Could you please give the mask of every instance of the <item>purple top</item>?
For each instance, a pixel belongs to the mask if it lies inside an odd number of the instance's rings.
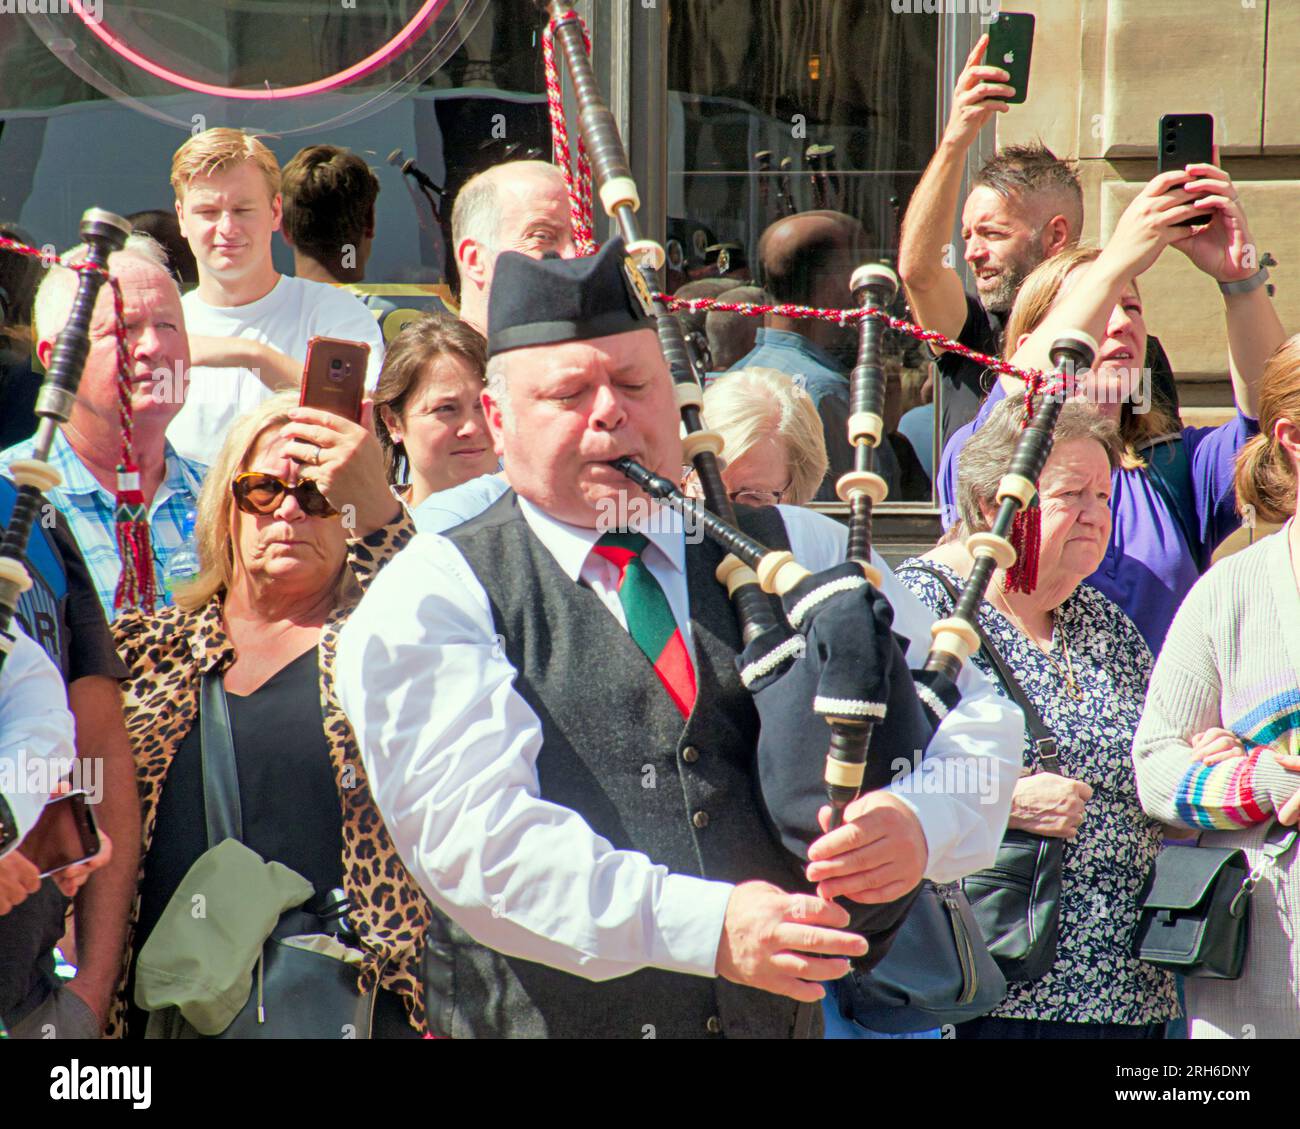
[[[1198,543],[1189,547],[1170,506],[1145,469],[1117,470],[1112,478],[1112,532],[1103,562],[1086,582],[1118,604],[1136,624],[1153,652],[1157,655],[1178,606],[1197,579],[1215,547],[1238,526],[1233,479],[1236,453],[1258,430],[1258,423],[1238,413],[1234,419],[1218,427],[1183,428],[1182,435],[1188,464]],[[957,521],[956,496],[957,457],[962,447],[1006,393],[998,382],[973,421],[956,431],[943,450],[938,480],[943,526],[947,529]]]

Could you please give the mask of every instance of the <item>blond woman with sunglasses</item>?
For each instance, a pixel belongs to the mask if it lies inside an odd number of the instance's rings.
[[[293,395],[270,399],[234,425],[210,470],[199,503],[196,533],[201,571],[171,607],[152,614],[131,611],[113,624],[118,647],[131,672],[124,705],[140,788],[143,823],[140,882],[131,917],[132,931],[109,1033],[141,1037],[148,1015],[133,1004],[134,961],[187,870],[207,848],[203,794],[201,685],[206,674],[219,675],[236,763],[244,843],[266,860],[280,862],[309,880],[318,896],[341,889],[352,906],[349,919],[364,953],[358,984],[366,992],[379,983],[373,1030],[374,1037],[413,1036],[424,1026],[418,967],[428,908],[398,859],[373,802],[350,726],[332,692],[337,634],[370,577],[410,538],[414,528],[388,487],[378,442],[369,428],[329,414],[297,407]]]

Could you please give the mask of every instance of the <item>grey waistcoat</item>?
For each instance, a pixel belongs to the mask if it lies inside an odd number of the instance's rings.
[[[488,594],[495,627],[518,674],[514,685],[541,721],[544,742],[537,763],[541,797],[576,811],[616,848],[640,851],[675,873],[731,882],[763,879],[796,889],[797,872],[765,823],[752,769],[759,717],[733,666],[740,644],[736,614],[713,573],[722,553],[710,543],[689,546],[686,554],[697,685],[697,703],[685,724],[643,653],[591,590],[570,580],[528,527],[512,491],[477,518],[449,533]],[[454,923],[439,914],[426,951],[425,984],[431,1030],[454,1037],[764,1037],[821,1036],[821,1009],[726,981],[650,969],[599,983],[482,947]],[[787,547],[785,531],[776,510],[750,512],[743,523],[751,534],[773,547]]]

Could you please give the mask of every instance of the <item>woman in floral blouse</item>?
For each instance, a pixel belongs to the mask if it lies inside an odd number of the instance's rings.
[[[1061,775],[1037,771],[1027,731],[1024,773],[1013,794],[1010,828],[1065,839],[1058,952],[1052,968],[1038,980],[1012,983],[1007,998],[987,1016],[958,1026],[958,1037],[1009,1038],[1160,1038],[1165,1022],[1179,1014],[1173,976],[1137,960],[1131,953],[1138,895],[1161,844],[1161,826],[1141,811],[1130,752],[1152,665],[1152,655],[1135,625],[1115,603],[1081,581],[1099,566],[1111,533],[1110,489],[1120,452],[1117,430],[1088,405],[1071,401],[1061,410],[1053,449],[1040,479],[1041,537],[1038,582],[1032,594],[1008,590],[999,572],[978,612],[982,628],[1057,741]],[[997,506],[996,493],[1018,437],[1021,400],[1000,404],[961,454],[957,498],[965,533],[989,529]],[[897,576],[940,617],[950,614],[953,600],[928,567],[961,589],[973,561],[962,543],[952,541],[902,565]],[[971,660],[997,681],[981,653]]]

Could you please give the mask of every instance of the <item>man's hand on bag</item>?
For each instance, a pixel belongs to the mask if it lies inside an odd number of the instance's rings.
[[[844,908],[810,895],[790,894],[767,882],[751,881],[736,885],[727,904],[715,971],[727,980],[808,1003],[820,1001],[826,990],[815,982],[839,979],[849,971],[849,958],[865,956],[868,942],[862,936],[842,931],[850,919]]]
[[[1011,812],[1008,827],[1050,837],[1073,839],[1084,818],[1086,802],[1093,796],[1093,790],[1087,783],[1053,773],[1039,772],[1022,778],[1017,782],[1012,798]]]
[[[845,824],[811,844],[806,879],[818,885],[818,894],[827,900],[843,896],[863,904],[881,904],[900,898],[919,885],[928,862],[928,847],[921,824],[914,811],[899,796],[886,791],[873,791],[859,797],[845,809]],[[819,818],[823,831],[829,827],[830,806],[821,808]]]

